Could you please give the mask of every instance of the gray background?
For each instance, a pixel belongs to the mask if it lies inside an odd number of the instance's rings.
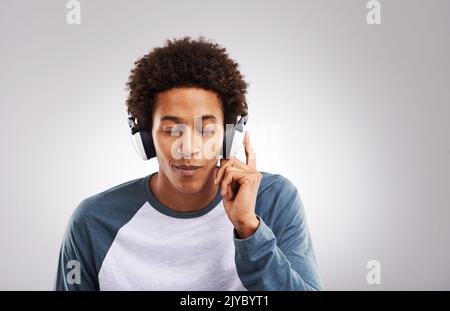
[[[450,61],[450,1],[382,1],[382,25],[368,25],[366,21],[366,1],[90,1],[82,1],[81,25],[67,25],[65,1],[10,1],[2,1],[0,12],[0,101],[1,105],[0,290],[44,290],[52,288],[60,243],[70,213],[83,198],[128,180],[144,176],[157,169],[156,161],[142,162],[132,149],[125,114],[125,83],[134,61],[168,38],[203,35],[223,45],[240,64],[242,72],[249,82],[250,132],[258,158],[258,169],[285,175],[298,186],[306,210],[324,285],[331,290],[425,290],[450,289],[450,163]],[[372,259],[380,260],[382,284],[368,285],[366,263]]]

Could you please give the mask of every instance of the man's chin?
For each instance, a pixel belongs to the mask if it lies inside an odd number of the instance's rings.
[[[202,191],[202,190],[206,185],[209,179],[204,176],[206,172],[204,169],[206,168],[202,168],[202,172],[200,172],[194,176],[183,176],[179,174],[175,173],[174,178],[175,184],[177,185],[176,188],[179,192],[186,194],[196,194]]]
[[[185,178],[177,176],[175,176],[175,180],[176,188],[179,192],[187,194],[194,194],[199,192],[202,188],[203,184],[203,180],[200,178]]]

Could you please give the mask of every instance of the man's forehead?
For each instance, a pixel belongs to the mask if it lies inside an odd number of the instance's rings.
[[[216,93],[213,92],[195,88],[176,88],[156,95],[155,102],[155,108],[154,110],[159,117],[169,115],[187,119],[192,119],[196,115],[212,115],[216,118],[222,117],[223,115],[221,102]]]
[[[156,101],[154,111],[160,115],[174,115],[182,117],[186,116],[203,115],[215,115],[217,118],[222,112],[222,106],[220,102],[211,101],[207,102],[196,101],[192,100],[193,101],[174,101],[170,102],[164,101]]]

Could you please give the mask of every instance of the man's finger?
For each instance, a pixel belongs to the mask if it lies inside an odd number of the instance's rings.
[[[256,169],[256,156],[254,151],[251,145],[248,131],[246,131],[245,134],[244,139],[244,143],[246,158],[246,162],[248,166],[254,169]]]
[[[236,157],[232,157],[233,165],[233,167],[235,167],[239,168],[243,170],[248,170],[246,171],[250,170],[249,166],[248,165],[237,158]]]
[[[245,176],[246,172],[234,167],[228,167],[226,171],[226,173],[222,181],[221,182],[221,194],[222,196],[228,193],[230,198],[233,198],[234,196],[233,182],[237,182],[238,183],[241,178]]]
[[[221,165],[218,171],[215,180],[216,185],[220,180],[222,177],[224,173],[225,168],[228,166],[232,165],[231,161],[227,159],[223,160],[221,160],[220,165]]]
[[[221,195],[223,196],[228,193],[229,188],[227,187],[232,184],[230,183],[233,181],[233,177],[235,173],[236,172],[228,172],[226,176],[224,178],[221,183]]]

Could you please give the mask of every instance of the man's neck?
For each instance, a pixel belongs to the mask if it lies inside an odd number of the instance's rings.
[[[216,195],[220,185],[214,184],[214,177],[212,174],[211,177],[199,192],[192,194],[183,193],[174,188],[165,175],[160,171],[153,175],[149,182],[150,184],[151,190],[157,200],[167,207],[178,212],[190,212],[199,210],[206,207],[210,203],[212,202]]]

